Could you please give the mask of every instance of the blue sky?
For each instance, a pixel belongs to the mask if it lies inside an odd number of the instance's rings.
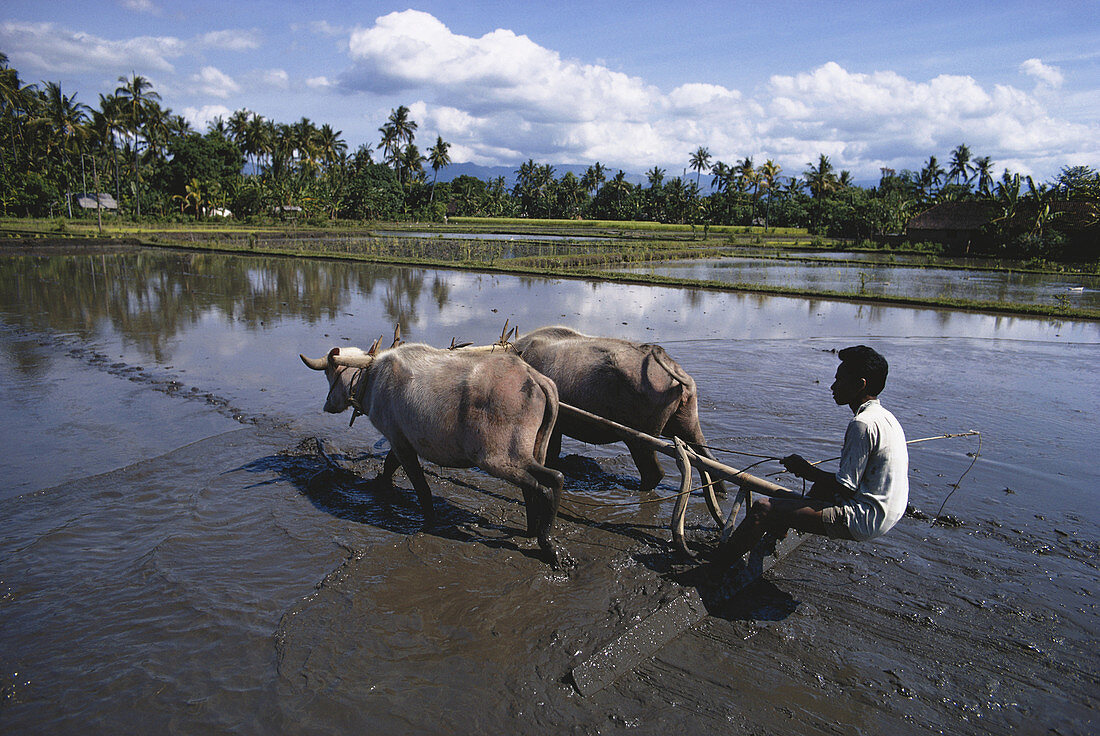
[[[133,71],[150,79],[166,105],[202,131],[211,118],[245,108],[287,124],[303,117],[340,129],[351,150],[363,143],[378,144],[377,130],[393,107],[405,104],[418,124],[417,142],[424,151],[441,135],[450,143],[453,161],[514,167],[529,158],[551,164],[591,164],[638,174],[655,165],[681,175],[693,150],[706,145],[715,160],[774,159],[787,175],[799,175],[820,152],[861,180],[877,180],[880,167],[919,169],[931,154],[943,162],[960,142],[1004,168],[1049,180],[1065,165],[1100,165],[1100,1],[1049,2],[926,0],[922,2],[648,2],[483,2],[342,2],[103,0],[96,2],[6,0],[0,11],[0,47],[26,82],[55,81],[90,106]]]

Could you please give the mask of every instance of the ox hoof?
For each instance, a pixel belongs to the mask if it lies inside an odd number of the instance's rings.
[[[556,570],[567,570],[575,568],[577,564],[576,560],[560,546],[549,543],[545,543],[540,539],[540,547],[549,564]]]

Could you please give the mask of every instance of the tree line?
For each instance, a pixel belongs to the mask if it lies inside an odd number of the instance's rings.
[[[715,159],[704,145],[697,148],[678,177],[655,165],[645,173],[645,183],[632,183],[622,169],[613,174],[597,161],[579,175],[530,160],[518,166],[512,187],[501,176],[487,181],[466,175],[438,183],[438,172],[451,164],[450,145],[439,136],[424,156],[416,142],[417,125],[404,105],[394,109],[380,127],[377,147],[366,143],[350,154],[340,131],[305,118],[282,124],[244,108],[210,123],[205,132],[194,131],[186,120],[165,107],[149,80],[137,74],[118,78],[118,87],[91,107],[61,89],[59,83],[25,84],[0,52],[0,213],[11,216],[74,216],[74,192],[111,193],[124,216],[186,219],[228,213],[244,221],[272,218],[442,221],[447,215],[652,221],[708,226],[804,227],[818,235],[860,241],[882,241],[899,236],[913,216],[945,202],[970,202],[988,217],[974,250],[1029,257],[1097,259],[1100,212],[1100,174],[1087,166],[1066,166],[1054,180],[1040,183],[1005,168],[998,177],[990,156],[974,156],[965,143],[951,151],[944,165],[933,154],[919,171],[882,169],[876,186],[859,186],[824,153],[800,171],[788,172],[770,158],[759,164],[749,156],[729,164]]]

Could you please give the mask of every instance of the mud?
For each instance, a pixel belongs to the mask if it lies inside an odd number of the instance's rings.
[[[1095,451],[1100,339],[1095,325],[605,285],[262,259],[108,254],[84,260],[0,262],[0,401],[8,476],[0,503],[0,730],[15,733],[162,732],[172,733],[523,732],[622,733],[1095,733],[1100,679]],[[507,315],[523,329],[554,322],[663,343],[699,384],[701,421],[712,445],[747,452],[835,456],[847,417],[827,401],[835,348],[861,340],[880,347],[893,365],[885,397],[912,437],[976,428],[984,432],[982,455],[943,510],[955,523],[930,523],[972,459],[973,440],[949,440],[913,446],[911,512],[886,538],[863,545],[809,537],[758,583],[728,601],[705,595],[706,617],[610,684],[582,697],[570,672],[628,629],[683,596],[667,525],[679,479],[673,468],[654,494],[641,498],[632,461],[621,446],[567,445],[565,494],[555,535],[578,564],[568,570],[549,569],[524,531],[519,491],[478,471],[426,467],[439,523],[425,530],[414,492],[402,473],[393,489],[373,483],[387,447],[368,424],[322,414],[323,381],[300,365],[296,353],[370,341],[399,315],[412,340],[493,339]],[[699,498],[688,509],[689,544],[698,552],[712,543],[716,530]]]

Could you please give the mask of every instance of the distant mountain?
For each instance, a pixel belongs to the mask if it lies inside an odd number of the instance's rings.
[[[517,177],[516,172],[519,168],[519,163],[512,167],[504,166],[494,166],[490,167],[469,163],[454,163],[444,168],[440,169],[438,181],[443,182],[449,182],[458,177],[464,175],[472,176],[485,181],[489,181],[498,177],[504,177],[506,188],[511,189],[515,185]],[[568,172],[572,172],[578,177],[582,177],[587,169],[588,165],[551,164],[554,170],[554,178],[559,179]],[[634,184],[646,184],[647,178],[643,175],[626,172],[626,180]],[[615,170],[605,170],[605,176],[609,179],[619,172]],[[433,173],[429,167],[426,171],[428,180],[432,178]]]

